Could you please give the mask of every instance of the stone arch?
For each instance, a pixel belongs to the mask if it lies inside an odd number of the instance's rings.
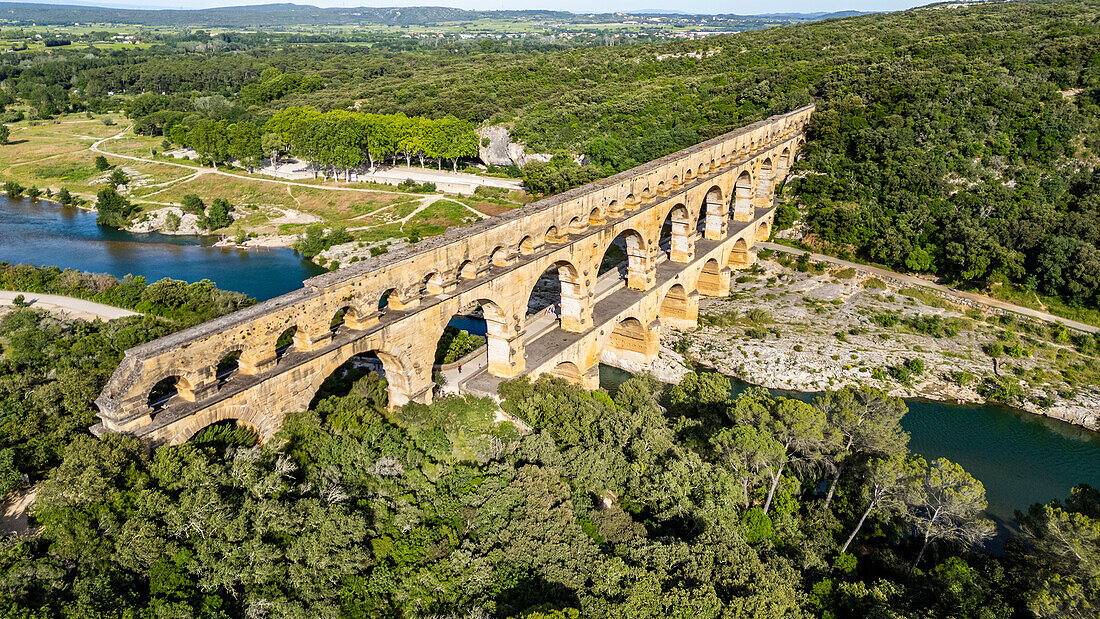
[[[599,255],[601,260],[597,267],[597,277],[617,267],[620,262],[609,257],[613,247],[620,248],[625,255],[627,264],[626,271],[626,285],[630,288],[640,290],[648,289],[649,285],[648,269],[648,244],[644,236],[635,229],[628,229],[623,231],[605,246]]]
[[[670,208],[663,222],[659,237],[659,248],[666,252],[669,260],[673,262],[684,263],[690,261],[694,254],[694,232],[690,225],[691,220],[688,208],[682,203],[677,203]]]
[[[517,330],[507,314],[497,302],[487,298],[479,298],[470,304],[480,306],[486,325],[486,345],[488,357],[488,370],[491,375],[509,378],[518,375],[523,369],[524,356],[521,343],[516,342]],[[433,341],[438,342],[450,320],[455,317],[452,313],[439,331]]]
[[[305,407],[312,402],[321,386],[331,375],[355,357],[373,354],[381,363],[384,377],[387,382],[388,404],[391,409],[406,405],[418,394],[414,389],[414,382],[410,377],[406,368],[413,367],[406,363],[396,354],[381,349],[360,341],[356,346],[351,347],[342,354],[333,357],[320,367],[313,377],[307,390],[308,399],[295,405]]]
[[[391,288],[386,290],[379,296],[377,304],[377,310],[381,313],[383,313],[392,307],[397,310],[401,305],[401,303],[395,288]]]
[[[651,361],[657,356],[659,337],[659,328],[657,323],[648,324],[635,317],[627,317],[620,321],[611,332],[603,351],[615,355],[618,360],[639,363],[647,363]]]
[[[735,183],[733,201],[733,219],[736,221],[751,221],[754,215],[753,202],[753,184],[751,174],[746,170],[739,175]]]
[[[759,224],[756,230],[754,237],[754,242],[763,242],[767,241],[770,235],[770,226],[768,222],[764,221]]]
[[[755,197],[757,206],[761,208],[770,208],[774,195],[775,169],[771,158],[766,158],[760,163],[757,180]]]
[[[231,378],[239,373],[242,368],[241,359],[242,354],[248,349],[243,345],[239,345],[222,351],[217,364],[214,370],[214,376],[217,383],[220,386],[228,382]]]
[[[441,274],[433,272],[428,274],[421,280],[418,292],[419,297],[438,295],[443,293],[443,282]]]
[[[744,268],[749,266],[751,262],[751,257],[747,242],[743,238],[738,240],[731,249],[728,262],[731,268]]]
[[[498,246],[490,253],[489,262],[493,267],[507,267],[510,263],[510,257],[506,249],[502,246]]]
[[[471,260],[466,260],[459,265],[458,272],[458,279],[463,280],[469,280],[477,278],[477,268],[475,263]]]
[[[663,196],[667,194],[668,190],[664,181],[659,181],[656,188],[656,196]]]
[[[674,284],[665,293],[658,310],[658,319],[663,323],[676,328],[683,329],[693,328],[697,323],[698,313],[697,295],[690,295],[682,284]]]
[[[558,307],[550,306],[552,312],[559,317],[559,323],[563,330],[573,332],[582,332],[590,326],[592,308],[588,293],[588,286],[579,269],[567,260],[559,260],[550,264],[526,287],[527,293],[525,297],[528,301],[528,310],[542,311],[542,308],[532,308],[532,299],[543,276],[551,271],[555,271],[558,284]]]
[[[600,207],[596,205],[590,212],[588,220],[588,226],[598,226],[604,224],[604,216],[602,211]]]
[[[632,208],[637,207],[638,203],[637,199],[633,193],[627,195],[624,201],[627,208]]]
[[[678,175],[674,175],[671,182],[672,187],[679,187],[681,184],[681,177]]]
[[[694,180],[694,174],[693,169],[689,168],[684,172],[684,182],[685,184],[693,180]]]
[[[212,425],[226,421],[234,421],[237,425],[247,428],[257,435],[260,443],[264,443],[272,437],[277,429],[276,424],[281,422],[281,416],[276,420],[267,418],[263,412],[248,409],[231,412],[221,408],[211,408],[197,412],[186,419],[169,442],[174,445],[182,444],[190,440],[200,431]]]
[[[296,324],[284,329],[276,339],[274,345],[276,360],[280,360],[300,345],[300,332]]]
[[[726,212],[722,189],[718,185],[714,185],[708,190],[700,207],[700,213],[701,227],[704,237],[711,240],[718,240],[724,237],[726,230]]]
[[[580,234],[584,232],[586,228],[585,224],[580,217],[575,217],[570,220],[568,227],[568,234]]]
[[[611,200],[607,207],[608,217],[612,218],[620,216],[622,214],[623,210],[621,206],[617,200]]]
[[[345,326],[349,319],[354,318],[354,308],[350,305],[343,305],[334,311],[330,319],[329,328],[332,333],[337,333],[341,327]],[[350,317],[348,313],[352,314]]]
[[[548,244],[561,243],[562,241],[558,228],[555,226],[550,226],[544,235],[544,243]]]
[[[576,384],[582,383],[583,379],[582,373],[576,364],[569,361],[558,363],[549,373],[554,376],[561,378],[569,382]]]
[[[532,255],[535,251],[534,239],[529,235],[522,238],[519,244],[519,255],[526,256]]]
[[[723,271],[717,259],[712,258],[704,264],[699,274],[696,287],[699,294],[712,297],[723,297],[728,295],[729,283],[729,278],[728,271]]]
[[[780,180],[784,179],[790,171],[791,161],[791,150],[789,147],[785,147],[781,152],[778,158],[777,171],[776,179]]]
[[[652,200],[654,196],[649,187],[647,186],[642,191],[640,196],[640,200],[643,204]]]
[[[159,377],[146,392],[146,404],[154,418],[170,406],[177,399],[186,402],[195,402],[194,385],[183,373],[171,373],[165,376]]]

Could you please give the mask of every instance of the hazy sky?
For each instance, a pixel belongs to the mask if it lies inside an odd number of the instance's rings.
[[[361,0],[323,0],[309,1],[297,0],[295,4],[310,4],[315,6],[336,7],[374,6],[379,7],[410,6],[450,6],[469,9],[550,9],[580,12],[609,12],[629,10],[656,10],[671,9],[676,11],[705,14],[726,13],[749,14],[787,12],[809,12],[846,10],[883,11],[903,9],[928,3],[933,0],[914,1],[900,0],[772,0],[764,2],[751,2],[740,0],[631,0],[434,0],[373,2]],[[118,8],[158,8],[191,9],[250,4],[265,4],[277,0],[145,0],[140,2],[123,0],[26,0],[54,4],[108,6]]]

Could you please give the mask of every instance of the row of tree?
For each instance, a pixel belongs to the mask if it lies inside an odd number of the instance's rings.
[[[456,171],[459,158],[477,155],[478,137],[472,124],[450,117],[435,120],[424,118],[342,111],[319,112],[310,107],[290,107],[276,113],[260,128],[248,120],[233,122],[203,118],[190,125],[180,122],[171,126],[166,133],[173,142],[193,148],[199,155],[217,164],[235,160],[250,170],[258,166],[267,153],[276,164],[282,154],[288,154],[310,163],[315,172],[329,170],[336,179],[342,171],[349,181],[353,170],[368,167],[373,170],[376,164],[388,158],[394,161],[400,156],[409,164],[415,156],[423,166],[426,159],[435,159],[440,165],[447,159]]]

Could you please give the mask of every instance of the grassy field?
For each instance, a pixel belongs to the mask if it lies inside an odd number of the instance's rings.
[[[57,191],[64,187],[74,195],[94,203],[96,193],[104,187],[112,170],[99,171],[94,164],[98,154],[89,149],[98,142],[110,164],[123,170],[130,179],[126,189],[130,199],[144,212],[180,204],[187,194],[196,194],[208,204],[215,198],[226,198],[243,216],[224,232],[233,235],[240,231],[256,234],[300,234],[307,224],[286,221],[287,210],[314,216],[329,225],[347,227],[358,240],[375,242],[393,238],[424,237],[513,209],[532,199],[522,192],[486,189],[471,197],[452,196],[437,200],[438,195],[400,192],[391,186],[310,179],[288,182],[234,168],[221,167],[218,173],[191,160],[167,157],[162,154],[162,139],[125,133],[126,122],[115,113],[89,117],[80,113],[43,121],[26,120],[10,124],[11,143],[0,147],[0,182],[14,181],[24,186]]]

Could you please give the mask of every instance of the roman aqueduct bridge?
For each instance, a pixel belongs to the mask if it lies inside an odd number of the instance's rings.
[[[391,406],[430,401],[434,386],[432,372],[437,343],[447,323],[462,309],[479,303],[487,322],[488,373],[474,381],[483,386],[525,374],[553,373],[592,387],[598,385],[598,364],[603,354],[644,363],[656,357],[661,326],[684,328],[696,325],[699,296],[724,296],[729,292],[731,271],[751,265],[754,243],[769,236],[776,184],[786,176],[801,144],[813,105],[748,126],[614,176],[305,281],[301,289],[128,350],[97,402],[101,421],[92,430],[131,433],[157,443],[181,443],[209,424],[229,419],[253,427],[265,441],[278,430],[286,413],[306,409],[324,380],[351,357],[372,352],[383,364]],[[561,285],[557,328],[528,342],[528,301],[539,277],[555,267]],[[613,243],[626,250],[625,275],[598,278],[603,255]],[[173,384],[170,396],[157,395],[165,382]],[[233,368],[220,367],[220,360],[233,357]]]

